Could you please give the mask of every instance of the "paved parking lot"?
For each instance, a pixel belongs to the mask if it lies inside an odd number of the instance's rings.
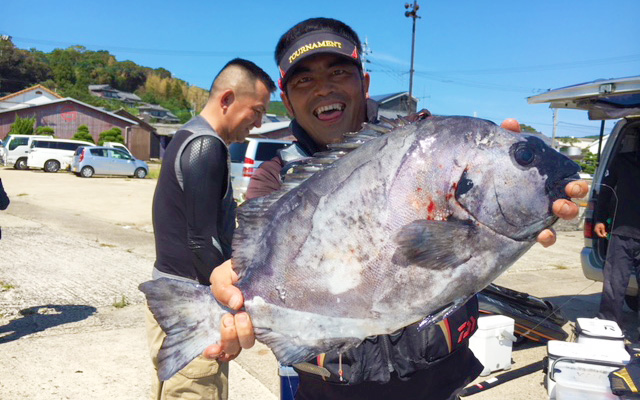
[[[155,181],[124,178],[102,178],[82,179],[68,173],[47,174],[39,171],[20,171],[0,168],[0,176],[11,199],[11,206],[0,214],[2,230],[0,273],[0,366],[0,398],[45,399],[76,399],[99,398],[139,399],[148,397],[150,371],[142,316],[143,299],[137,288],[138,284],[148,279],[154,258],[154,250],[150,211]],[[495,283],[549,299],[560,306],[569,319],[595,316],[602,284],[589,282],[582,275],[578,256],[583,242],[580,231],[560,232],[558,243],[548,250],[536,245]],[[268,349],[260,344],[231,364],[231,399],[275,399],[279,389],[275,360]],[[542,385],[542,373],[534,373],[469,398],[474,399],[516,398],[521,399],[544,399],[546,393]],[[543,358],[545,351],[544,346],[524,345],[513,352],[513,370]],[[127,306],[118,308],[124,300]]]

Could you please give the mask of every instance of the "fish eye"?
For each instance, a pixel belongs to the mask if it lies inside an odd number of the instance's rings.
[[[517,147],[515,148],[514,153],[514,158],[519,165],[523,166],[527,166],[533,163],[535,159],[535,150],[527,143],[519,143]]]

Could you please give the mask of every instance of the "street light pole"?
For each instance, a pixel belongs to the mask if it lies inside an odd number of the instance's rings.
[[[405,4],[405,10],[406,8],[405,16],[413,19],[412,34],[411,60],[410,69],[409,97],[408,102],[409,107],[408,111],[411,111],[410,107],[412,99],[413,76],[414,72],[414,63],[415,43],[416,21],[417,18],[420,18],[417,13],[419,6],[415,0],[414,1],[412,6],[408,3]],[[412,8],[409,10],[410,6]]]

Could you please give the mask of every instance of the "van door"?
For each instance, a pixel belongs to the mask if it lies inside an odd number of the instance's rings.
[[[6,145],[7,152],[6,163],[10,165],[15,164],[17,160],[21,159],[25,159],[28,155],[29,149],[29,137],[21,137],[9,136],[10,138]],[[16,169],[26,169],[26,162],[24,168],[20,165],[15,165]]]

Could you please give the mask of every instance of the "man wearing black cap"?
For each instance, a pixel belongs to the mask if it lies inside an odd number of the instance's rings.
[[[247,198],[265,196],[281,187],[281,173],[288,162],[326,149],[327,144],[341,141],[344,133],[359,130],[364,122],[376,122],[376,105],[368,99],[369,75],[362,70],[360,41],[352,29],[340,21],[323,18],[314,18],[297,24],[282,36],[276,48],[276,58],[281,74],[280,84],[282,99],[290,114],[294,116],[291,127],[297,142],[273,160],[264,162],[254,175],[247,191]],[[300,385],[295,399],[441,399],[455,398],[457,391],[477,376],[483,368],[468,348],[468,337],[475,331],[478,314],[478,299],[474,298],[445,320],[422,331],[414,324],[392,334],[369,338],[360,345],[343,354],[329,353],[296,367],[300,376]],[[209,347],[204,356],[214,357],[224,350],[226,358],[252,340],[251,322],[236,322],[235,327],[222,328],[223,344]],[[242,304],[242,294],[231,285],[237,278],[228,264],[226,268],[217,268],[212,275],[212,291],[223,304],[234,305]],[[553,234],[543,237],[552,242]]]

